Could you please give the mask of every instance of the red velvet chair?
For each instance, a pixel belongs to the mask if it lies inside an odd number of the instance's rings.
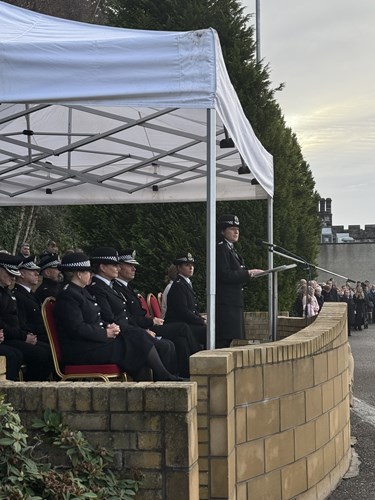
[[[152,317],[161,318],[161,309],[158,300],[155,296],[154,294],[150,293],[147,296],[147,304],[152,316]]]
[[[138,294],[137,296],[142,308],[143,309],[144,309],[146,313],[146,317],[151,317],[151,313],[146,300],[143,296],[144,295]]]
[[[55,301],[55,297],[47,297],[42,305],[42,315],[51,348],[55,370],[58,376],[64,381],[68,380],[87,379],[99,379],[108,382],[112,379],[118,379],[123,381],[127,381],[127,375],[115,364],[71,365],[62,366],[62,359],[60,343],[58,337],[53,312]]]

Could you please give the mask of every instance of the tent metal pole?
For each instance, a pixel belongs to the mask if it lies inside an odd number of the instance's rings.
[[[216,172],[215,168],[216,164],[216,109],[207,109],[207,204],[206,219],[207,235],[207,256],[206,260],[207,292],[207,349],[211,350],[215,348],[215,305],[216,283]]]
[[[270,273],[268,276],[268,310],[269,340],[275,341],[277,337],[277,317],[278,313],[277,308],[278,299],[277,294],[277,287],[275,290],[275,285],[274,280],[276,279],[274,273]],[[267,200],[268,216],[267,222],[268,234],[268,241],[273,244],[273,197],[268,196]],[[274,267],[273,256],[273,252],[268,252],[268,269],[272,269]]]

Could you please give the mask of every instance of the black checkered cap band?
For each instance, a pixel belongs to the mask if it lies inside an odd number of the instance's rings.
[[[13,270],[15,271],[19,271],[19,267],[18,266],[13,264],[8,264],[9,263],[5,264],[1,264],[1,267],[5,267],[3,268]]]
[[[85,268],[90,268],[91,266],[90,261],[88,260],[87,261],[68,263],[59,263],[59,267],[64,268],[78,268],[76,269]]]
[[[34,270],[38,270],[41,268],[34,263],[36,262],[29,261],[31,262],[21,263],[21,266],[20,264],[19,269]]]
[[[51,261],[44,265],[40,266],[40,269],[43,270],[48,268],[52,268],[57,267],[62,264],[61,263],[59,260],[53,260],[55,261]]]
[[[118,257],[116,256],[110,256],[106,255],[108,256],[95,256],[91,257],[91,260],[112,260],[117,263],[118,261]]]

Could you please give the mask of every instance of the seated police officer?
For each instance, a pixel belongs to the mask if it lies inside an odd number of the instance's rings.
[[[101,313],[103,320],[107,323],[114,323],[118,324],[125,335],[130,332],[134,335],[131,337],[141,343],[146,332],[152,340],[163,364],[168,371],[173,374],[177,374],[177,362],[174,344],[168,340],[164,339],[156,338],[156,334],[152,331],[134,326],[129,323],[129,316],[126,306],[126,301],[113,287],[113,282],[118,276],[119,263],[117,251],[113,248],[109,247],[96,248],[91,257],[92,270],[94,274],[91,285],[86,288],[96,299],[101,309]]]
[[[166,323],[184,322],[188,324],[196,339],[201,345],[206,346],[206,320],[199,312],[196,295],[193,289],[191,278],[194,273],[195,261],[191,253],[182,253],[175,259],[174,264],[176,265],[178,274],[171,287],[168,293],[167,302],[167,309],[165,319]]]
[[[26,365],[25,380],[32,380],[39,381],[48,379],[52,369],[52,359],[49,344],[39,341],[38,337],[33,332],[28,330],[20,320],[18,313],[17,302],[16,297],[10,292],[9,288],[14,282],[16,276],[20,277],[21,273],[18,269],[20,258],[1,253],[0,256],[0,329],[2,329],[4,334],[4,340],[3,345],[15,348],[22,353],[24,362]]]
[[[142,308],[137,296],[137,294],[129,283],[134,279],[136,271],[136,266],[140,264],[136,259],[136,252],[131,249],[127,249],[119,253],[119,263],[118,277],[114,280],[113,285],[114,289],[126,299],[126,306],[129,316],[129,321],[133,324],[146,329],[150,329],[163,338],[168,339],[174,343],[178,362],[178,371],[181,377],[189,377],[189,356],[202,349],[186,323],[178,323],[164,324],[164,319],[146,317],[146,311]]]
[[[61,273],[58,267],[60,263],[60,260],[57,254],[46,253],[41,255],[39,262],[40,271],[39,274],[43,277],[42,282],[36,290],[35,295],[41,305],[46,298],[51,296],[56,298],[59,293],[63,287],[61,279]]]

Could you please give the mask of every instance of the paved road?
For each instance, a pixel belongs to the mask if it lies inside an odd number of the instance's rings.
[[[375,325],[371,324],[368,329],[360,332],[353,332],[350,341],[355,362],[354,379],[354,407],[351,412],[351,435],[358,441],[354,445],[354,449],[360,459],[359,474],[352,478],[342,480],[335,491],[330,495],[329,500],[375,500]]]

